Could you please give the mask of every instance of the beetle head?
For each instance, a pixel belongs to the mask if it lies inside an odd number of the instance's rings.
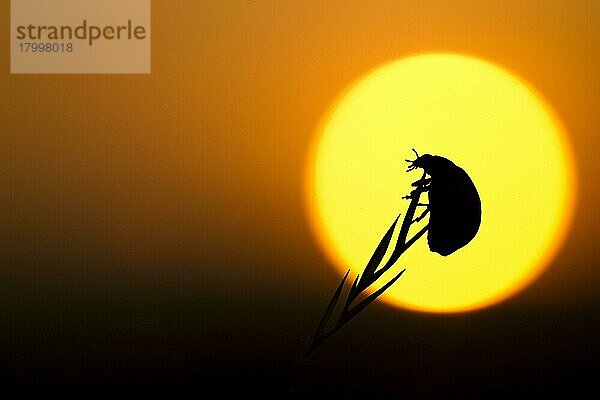
[[[422,168],[427,174],[432,166],[433,156],[429,154],[424,154],[421,157],[413,147],[412,151],[416,154],[416,160],[410,160],[406,159],[405,161],[409,163],[407,171],[408,172],[418,168]]]

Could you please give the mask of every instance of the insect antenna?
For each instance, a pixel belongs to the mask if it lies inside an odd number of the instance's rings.
[[[406,172],[409,172],[417,168],[414,164],[417,160],[419,157],[419,155],[417,151],[413,148],[412,149],[416,156],[416,158],[415,160],[405,159],[406,162],[410,163]]]

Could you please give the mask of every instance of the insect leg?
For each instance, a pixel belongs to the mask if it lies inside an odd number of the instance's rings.
[[[428,187],[431,182],[431,178],[422,178],[412,183],[411,186],[416,187]]]
[[[422,176],[419,180],[412,183],[412,186],[415,187],[408,195],[401,197],[404,199],[418,199],[422,193],[429,191],[430,187],[431,178],[427,179],[425,171]]]
[[[414,223],[420,222],[429,212],[430,211],[428,207],[427,209],[425,209],[423,213],[411,222],[411,224]]]
[[[409,194],[402,197],[404,199],[412,199],[416,196],[420,196],[422,193],[430,191],[429,190],[429,185],[425,185],[427,186],[418,186],[413,190]]]

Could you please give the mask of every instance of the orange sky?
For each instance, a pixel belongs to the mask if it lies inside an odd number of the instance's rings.
[[[600,3],[595,1],[450,1],[225,1],[184,1],[154,1],[152,13],[152,74],[135,76],[87,75],[10,75],[7,57],[0,78],[1,159],[0,184],[8,190],[6,205],[0,209],[2,249],[7,261],[2,267],[2,281],[36,279],[111,282],[126,279],[167,285],[172,282],[218,290],[220,284],[261,287],[269,290],[306,285],[327,291],[338,278],[312,239],[302,201],[302,177],[307,148],[320,119],[337,96],[361,75],[386,62],[415,53],[446,51],[469,54],[505,66],[539,89],[563,121],[574,148],[581,183],[574,228],[556,262],[541,279],[515,301],[573,301],[596,298],[600,274],[595,267],[599,258],[597,236],[600,223],[598,145],[600,91],[598,39],[600,35]],[[6,5],[2,11],[1,34],[7,39],[9,14]],[[1,54],[8,55],[8,39],[0,42]],[[527,179],[527,165],[515,179]]]

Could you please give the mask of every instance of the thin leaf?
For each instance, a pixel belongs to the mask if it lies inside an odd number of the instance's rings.
[[[407,248],[411,246],[415,242],[429,229],[429,224],[427,224],[417,233],[409,240],[406,242],[405,247]]]
[[[419,195],[412,197],[403,220],[395,247],[390,257],[383,268],[380,269],[381,273],[377,276],[386,271],[398,260],[403,253],[410,245],[405,245],[410,228],[413,223],[413,217],[417,207],[421,194],[425,191],[423,187],[418,187],[411,193]],[[373,279],[378,279],[374,275]],[[425,173],[424,175],[421,179],[425,178]]]
[[[401,254],[411,246],[421,237],[426,233],[429,228],[429,224],[427,224],[417,233],[401,247],[399,253],[398,257],[393,257],[389,259],[394,261],[392,263],[388,262],[384,267],[378,270],[373,273],[373,280],[375,281],[381,277],[388,269],[392,267],[393,263],[395,263]]]
[[[355,316],[359,313],[370,304],[386,290],[398,280],[407,269],[403,269],[403,270],[387,283],[379,289],[370,295],[361,302],[351,310],[349,315],[345,323]]]
[[[358,288],[359,279],[361,276],[360,274],[355,277],[355,278],[350,288],[347,300],[346,299],[345,311],[347,311],[351,304],[361,291]]]
[[[363,288],[367,286],[372,282],[370,279],[372,274],[381,263],[386,253],[394,231],[396,225],[398,221],[399,215],[398,215],[391,226],[387,231],[379,243],[373,254],[371,258],[367,264],[364,270],[362,278],[360,282],[360,287]]]
[[[335,328],[329,332],[325,332],[325,326],[330,319],[335,309],[341,295],[345,282],[350,272],[350,268],[344,276],[334,293],[326,309],[314,334],[310,345],[305,353],[305,357],[308,357],[321,346],[324,341],[336,331]]]
[[[350,272],[350,268],[344,276],[342,280],[335,291],[326,309],[318,326],[314,336],[313,342],[315,342],[322,333],[327,322],[330,318],[338,302],[340,297],[346,280]]]

